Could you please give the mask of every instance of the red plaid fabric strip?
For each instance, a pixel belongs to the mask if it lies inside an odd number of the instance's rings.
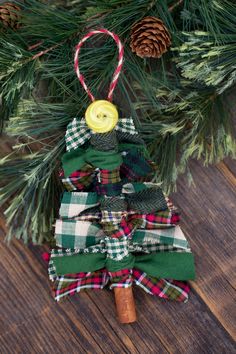
[[[124,237],[125,236],[130,237],[132,232],[134,231],[134,226],[130,223],[127,222],[125,218],[122,218],[120,225],[120,228],[116,229],[118,230],[113,230],[112,233],[111,237],[116,238]]]
[[[126,223],[128,222],[124,219],[126,218],[122,218],[121,222],[119,226],[118,225],[110,224],[104,225],[103,223],[103,230],[105,230],[104,232],[109,235],[109,237],[115,238],[119,238],[126,237],[124,236],[130,237],[132,232],[135,230],[133,225],[130,223]]]
[[[99,172],[100,183],[104,185],[113,183],[117,183],[121,181],[120,175],[120,171],[119,168],[112,170],[101,169]]]
[[[158,296],[164,299],[173,300],[182,302],[186,302],[188,299],[188,295],[190,291],[189,285],[185,282],[173,280],[169,280],[150,277],[145,273],[137,269],[133,269],[133,277],[136,284],[141,287],[147,292],[153,295]]]
[[[138,225],[139,228],[152,229],[158,228],[160,224],[173,225],[177,225],[180,220],[179,215],[177,212],[173,214],[173,213],[168,210],[163,210],[165,211],[160,211],[154,214],[133,214],[128,217],[130,223],[137,223],[137,220],[139,220]]]
[[[94,181],[95,177],[95,173],[92,167],[90,166],[83,166],[85,167],[81,170],[77,170],[72,173],[69,177],[65,178],[64,176],[64,172],[62,169],[59,174],[59,175],[65,188],[69,191],[73,191],[77,190],[81,191],[84,190],[92,185]]]
[[[82,272],[74,274],[68,274],[62,277],[58,277],[55,283],[54,290],[55,300],[59,301],[63,297],[67,295],[72,295],[84,289],[102,289],[107,283],[109,279],[107,271],[103,269],[92,273],[82,273]]]
[[[129,269],[124,269],[116,272],[109,272],[109,274],[111,282],[110,289],[114,288],[115,287],[129,287],[131,286],[133,281],[132,276],[132,271]]]
[[[170,223],[173,224],[177,225],[180,221],[180,216],[178,212],[174,212],[173,214],[172,212]]]
[[[170,280],[150,277],[145,273],[137,269],[125,269],[115,272],[108,272],[104,269],[91,273],[84,273],[68,274],[57,278],[54,288],[55,298],[58,302],[63,297],[67,295],[72,295],[79,292],[84,289],[103,289],[110,280],[110,288],[117,287],[127,287],[131,286],[133,281],[148,293],[164,299],[173,300],[181,302],[186,302],[188,299],[188,295],[190,291],[189,285],[185,282],[174,280]]]
[[[69,176],[65,178],[62,170],[60,176],[65,187],[69,191],[82,190],[88,188],[88,187],[97,188],[97,192],[100,194],[115,195],[121,193],[121,178],[124,184],[125,180],[131,181],[135,181],[146,180],[148,176],[152,174],[155,168],[155,167],[151,161],[147,160],[145,156],[137,149],[132,149],[123,155],[123,164],[118,168],[111,171],[102,168],[99,172],[92,166],[88,164],[84,165],[80,170],[75,171]]]

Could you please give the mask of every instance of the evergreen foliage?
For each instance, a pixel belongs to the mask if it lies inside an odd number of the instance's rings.
[[[52,226],[57,212],[61,189],[57,174],[60,158],[64,150],[64,137],[66,126],[74,116],[82,117],[89,101],[74,72],[73,65],[73,53],[75,45],[84,34],[91,29],[104,27],[117,33],[125,45],[125,66],[114,95],[114,101],[123,117],[132,115],[139,130],[148,145],[152,158],[157,162],[158,170],[155,181],[162,181],[166,192],[174,189],[178,174],[187,171],[191,180],[188,162],[190,158],[202,158],[206,164],[216,162],[227,156],[235,157],[236,146],[232,123],[228,113],[230,103],[227,97],[236,82],[236,8],[233,1],[213,0],[154,1],[140,0],[38,1],[16,2],[21,8],[21,27],[16,31],[4,28],[0,29],[0,123],[1,131],[16,138],[13,153],[0,159],[0,176],[4,185],[1,190],[0,205],[7,205],[6,215],[9,226],[8,241],[14,236],[39,243],[51,240]],[[95,97],[103,99],[117,61],[117,50],[112,40],[106,37],[97,36],[86,42],[81,52],[80,67]],[[131,52],[129,45],[130,27],[137,21],[148,15],[158,17],[164,22],[172,37],[172,48],[160,59],[141,59]]]

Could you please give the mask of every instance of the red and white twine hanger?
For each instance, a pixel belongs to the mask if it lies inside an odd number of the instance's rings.
[[[113,77],[110,85],[107,99],[108,101],[112,101],[113,92],[117,84],[120,73],[122,68],[124,55],[124,48],[119,38],[116,34],[105,29],[98,29],[100,30],[95,30],[90,32],[83,37],[77,45],[76,48],[74,59],[74,67],[79,80],[84,89],[87,93],[91,101],[95,101],[95,98],[87,86],[85,82],[84,77],[80,72],[79,67],[79,56],[80,50],[85,41],[92,36],[100,33],[109,35],[110,36],[114,39],[117,45],[119,51],[118,58],[118,65],[113,75]]]

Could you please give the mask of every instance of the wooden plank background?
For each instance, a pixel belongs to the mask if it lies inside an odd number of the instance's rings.
[[[182,228],[190,242],[196,261],[197,281],[191,282],[192,290],[189,302],[185,304],[164,301],[147,294],[135,286],[134,293],[139,321],[129,325],[120,325],[116,318],[113,293],[108,290],[92,291],[83,292],[59,303],[55,302],[52,297],[47,272],[47,266],[40,256],[48,247],[31,246],[27,247],[21,242],[15,241],[9,246],[3,242],[5,230],[3,218],[0,218],[1,233],[0,250],[0,258],[1,270],[0,274],[1,292],[0,321],[0,354],[31,353],[43,354],[66,353],[148,353],[231,354],[236,353],[235,338],[236,330],[235,320],[236,316],[235,301],[235,264],[236,202],[236,163],[229,159],[217,165],[204,168],[200,162],[192,161],[190,165],[196,185],[189,187],[185,176],[179,177],[178,192],[172,195],[172,199],[181,210],[182,216]]]

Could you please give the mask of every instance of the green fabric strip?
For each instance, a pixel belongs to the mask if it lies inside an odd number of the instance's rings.
[[[80,248],[89,247],[97,244],[100,242],[101,238],[94,236],[86,236],[82,237],[82,236],[77,237],[74,235],[67,235],[65,236],[60,234],[56,234],[55,237],[56,241],[56,245],[59,247],[70,248]]]
[[[111,258],[106,258],[104,263],[104,267],[106,267],[108,271],[113,272],[120,271],[118,270],[125,269],[130,269],[134,268],[135,261],[135,257],[134,255],[130,253],[121,260],[118,261]]]
[[[71,256],[57,257],[53,257],[52,260],[56,270],[56,275],[63,275],[71,273],[84,272],[92,272],[106,267],[110,272],[128,268],[137,268],[151,276],[179,280],[192,280],[195,278],[194,261],[193,255],[189,253],[167,252],[169,253],[162,252],[164,253],[155,253],[135,256],[131,254],[119,261],[115,261],[106,257],[106,254],[102,253],[88,254],[80,254]]]
[[[59,213],[62,218],[70,218],[78,216],[81,212],[87,209],[95,206],[98,205],[98,197],[97,193],[89,192],[64,192]]]
[[[93,254],[81,254],[69,256],[65,256],[53,257],[52,259],[54,267],[55,265],[56,271],[56,275],[63,275],[71,273],[86,272],[90,272],[98,270],[104,268],[106,257],[107,256],[103,253],[97,253]]]
[[[192,253],[184,253],[172,252],[164,253],[156,253],[144,255],[137,256],[135,262],[134,267],[143,271],[150,276],[170,279],[179,280],[195,280],[195,275],[194,258]]]
[[[188,247],[188,243],[186,239],[184,238],[177,238],[175,235],[175,229],[176,228],[172,227],[171,228],[163,229],[147,230],[137,229],[134,233],[132,239],[133,243],[137,243],[141,245],[145,242],[149,241],[153,243],[155,242],[155,243],[159,242],[160,244],[171,245],[175,246],[176,247],[186,248]]]
[[[132,182],[132,185],[134,189],[134,192],[140,192],[144,190],[147,190],[148,189],[147,185],[143,184],[145,183],[139,182]]]
[[[80,204],[90,207],[88,206],[93,205],[97,203],[98,201],[98,197],[97,193],[92,192],[86,193],[88,192],[65,192],[64,191],[63,196],[61,203],[70,204]]]
[[[118,167],[122,164],[122,157],[118,152],[113,150],[107,151],[99,151],[95,149],[89,148],[86,152],[86,157],[87,161],[93,165],[93,166],[98,167],[102,169],[113,170]]]
[[[120,154],[120,152],[129,150],[133,149],[137,151],[138,149],[145,155],[147,155],[147,151],[144,145],[138,144],[131,144],[127,143],[125,144],[119,144],[119,152],[115,150],[103,151],[99,151],[91,147],[86,150],[83,148],[78,148],[75,150],[71,150],[65,153],[62,157],[62,164],[65,175],[67,177],[76,170],[81,169],[82,166],[87,163],[99,168],[104,169],[112,170],[118,167],[122,164],[122,157]]]
[[[167,208],[167,204],[161,188],[157,187],[158,188],[149,188],[141,190],[135,193],[127,193],[126,196],[126,200],[130,208],[130,209],[135,210],[139,212],[144,214],[148,214],[156,211],[157,210],[166,210]],[[138,187],[137,183],[136,185],[136,189]]]
[[[75,149],[77,150],[72,150],[69,152],[65,153],[62,157],[62,166],[64,171],[65,177],[67,177],[73,172],[80,168],[84,163],[84,149],[80,148]]]
[[[119,147],[119,151],[125,151],[132,150],[137,151],[137,150],[144,154],[145,157],[149,159],[150,157],[149,153],[145,145],[143,144],[124,143],[120,143],[118,149]]]
[[[82,149],[83,148],[78,148],[69,152],[65,153],[62,158],[62,164],[65,175],[66,178],[73,172],[80,169],[86,163],[90,164],[95,167],[98,167],[102,169],[113,170],[118,167],[122,164],[122,158],[121,154],[116,151],[112,150],[108,151],[99,151],[90,147],[86,150]]]

